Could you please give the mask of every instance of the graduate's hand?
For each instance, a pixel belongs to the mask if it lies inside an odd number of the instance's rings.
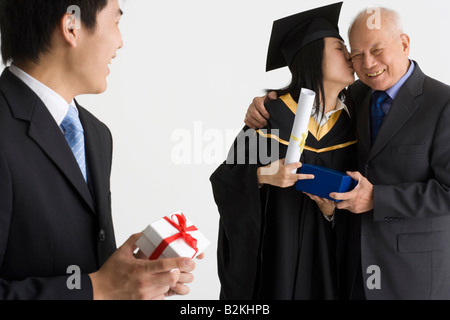
[[[267,166],[258,168],[257,174],[258,178],[258,182],[260,185],[267,184],[275,186],[282,188],[287,188],[292,186],[299,180],[310,179],[314,179],[314,175],[308,174],[293,174],[292,171],[296,170],[303,165],[299,162],[293,163],[285,166],[285,159],[281,159]]]
[[[192,281],[194,277],[190,273],[195,267],[195,263],[192,259],[186,258],[178,258],[154,260],[153,261],[136,259],[133,253],[137,248],[135,244],[142,233],[131,236],[119,249],[118,248],[97,272],[89,274],[91,281],[95,300],[128,300],[144,300],[163,299],[171,289],[182,294],[186,291],[186,287],[179,283],[188,283]]]
[[[319,208],[323,214],[329,217],[333,216],[335,212],[336,206],[336,202],[328,199],[319,197],[308,193],[305,193],[309,198],[316,202]]]
[[[342,202],[337,203],[336,207],[339,209],[345,209],[357,214],[368,212],[374,208],[374,196],[373,185],[363,176],[358,172],[347,172],[347,176],[348,175],[355,180],[358,181],[358,185],[351,191],[346,193],[331,193],[330,197],[337,200],[342,200]]]
[[[267,124],[267,120],[270,116],[265,107],[264,104],[267,100],[273,100],[277,99],[277,94],[273,91],[265,96],[261,97],[255,97],[252,102],[247,111],[244,121],[245,124],[251,128],[256,130],[265,127]]]

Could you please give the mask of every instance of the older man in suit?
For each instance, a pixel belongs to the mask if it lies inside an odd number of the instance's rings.
[[[12,63],[0,76],[0,299],[160,299],[171,293],[186,294],[189,288],[182,284],[191,282],[194,263],[191,259],[184,258],[147,261],[135,259],[134,252],[139,234],[134,235],[122,246],[116,250],[111,211],[110,178],[112,158],[112,137],[107,127],[75,101],[75,96],[82,94],[103,92],[106,88],[106,78],[109,73],[108,65],[123,45],[119,25],[122,13],[117,0],[102,0],[96,1],[0,0],[0,23],[2,58],[5,64]],[[68,279],[77,268],[80,273],[74,287]],[[67,8],[77,5],[81,11],[81,20]]]
[[[353,211],[347,233],[347,249],[341,288],[345,298],[354,299],[450,299],[450,143],[450,87],[425,75],[416,62],[409,59],[410,39],[402,30],[398,14],[388,9],[378,8],[379,23],[373,23],[374,11],[364,10],[356,18],[349,31],[351,51],[354,68],[360,80],[349,88],[356,105],[354,118],[357,124],[358,146],[357,156],[359,172],[348,172],[359,184],[353,191],[343,194],[330,194],[333,198],[343,201],[337,204],[337,208]],[[246,123],[253,127],[260,126],[264,120],[258,109],[264,114],[261,99],[256,98],[247,113]],[[337,217],[336,226],[342,217]]]

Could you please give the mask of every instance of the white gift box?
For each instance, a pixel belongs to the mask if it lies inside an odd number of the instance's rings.
[[[143,234],[136,243],[138,247],[147,258],[151,257],[155,250],[164,242],[168,242],[168,238],[179,234],[180,237],[167,245],[167,246],[157,258],[168,258],[185,257],[194,258],[204,252],[206,248],[210,245],[210,241],[198,230],[192,230],[197,228],[180,212],[175,212],[175,213],[162,218],[149,225],[143,232]],[[183,237],[183,232],[179,232],[185,218],[185,232],[188,236],[186,236],[189,241],[189,236],[195,239],[197,242],[198,251],[189,245]],[[177,228],[165,219],[171,220],[178,228]]]

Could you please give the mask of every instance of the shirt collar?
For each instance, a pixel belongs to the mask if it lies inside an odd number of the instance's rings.
[[[66,100],[57,93],[19,68],[13,64],[9,68],[10,71],[27,85],[41,100],[47,108],[58,125],[59,127],[62,122],[68,111],[69,105]],[[74,100],[72,100],[70,105],[74,106],[78,113]]]
[[[410,66],[406,74],[393,86],[390,89],[386,90],[387,95],[388,94],[392,101],[395,100],[395,99],[399,92],[402,87],[412,74],[415,68],[415,66],[414,62],[410,60]],[[374,91],[375,90],[372,90],[372,94]]]
[[[322,112],[320,110],[316,115],[316,107],[314,106],[312,110],[311,116],[319,123],[320,120],[320,126],[322,126],[326,124],[331,116],[335,113],[343,109],[346,111],[349,116],[350,116],[350,114],[348,108],[343,101],[338,98],[337,100],[336,107],[335,109],[324,114],[323,118],[322,116]]]

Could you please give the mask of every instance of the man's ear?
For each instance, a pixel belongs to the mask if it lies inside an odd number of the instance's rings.
[[[409,56],[410,48],[410,39],[408,35],[406,34],[402,34],[401,37],[402,44],[403,50],[404,53],[408,56]]]
[[[60,28],[65,41],[71,46],[73,47],[77,47],[79,39],[80,33],[80,29],[81,21],[77,21],[80,19],[77,15],[70,13],[66,13],[62,18],[60,21]]]

